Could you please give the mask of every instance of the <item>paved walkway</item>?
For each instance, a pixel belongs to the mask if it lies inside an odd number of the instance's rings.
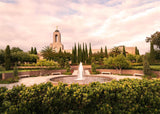
[[[50,81],[50,79],[54,77],[66,76],[68,75],[54,75],[50,76],[45,76],[33,77],[23,78],[18,81],[20,82],[9,84],[0,84],[0,87],[7,87],[8,89],[12,89],[13,87],[14,86],[15,86],[23,84],[27,86],[30,86],[36,84],[45,83],[49,81]],[[135,76],[126,76],[112,75],[99,74],[96,76],[101,76],[112,77],[114,79],[118,80],[126,78],[143,79],[141,77]]]
[[[9,89],[13,88],[13,86],[15,86],[23,84],[27,86],[30,86],[36,84],[45,83],[49,81],[49,79],[54,77],[56,76],[51,75],[53,76],[45,76],[33,77],[23,78],[18,81],[20,82],[9,84],[0,84],[0,87],[7,87]]]

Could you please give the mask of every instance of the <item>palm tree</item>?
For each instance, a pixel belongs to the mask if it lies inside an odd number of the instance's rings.
[[[110,52],[110,56],[116,57],[117,55],[121,54],[121,49],[120,51],[119,47],[115,47],[111,49],[113,50]]]
[[[42,55],[44,59],[51,60],[53,59],[53,56],[54,52],[52,48],[48,46],[46,46],[41,52]]]
[[[160,32],[156,31],[158,32],[156,32],[149,37],[146,37],[146,42],[150,42],[154,44],[152,45],[154,45],[158,46],[156,47],[160,49]]]

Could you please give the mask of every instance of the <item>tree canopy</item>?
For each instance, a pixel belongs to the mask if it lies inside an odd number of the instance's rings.
[[[53,60],[59,63],[62,68],[65,66],[65,63],[67,60],[70,61],[72,56],[70,53],[68,53],[61,51],[57,53],[53,51],[53,49],[48,46],[44,48],[41,52],[42,55],[44,59],[49,60]]]
[[[160,49],[160,32],[156,31],[158,32],[156,32],[149,37],[146,37],[146,42],[152,42],[154,46],[155,45],[158,46],[156,47]]]
[[[121,54],[121,49],[120,51],[119,47],[116,47],[112,48],[112,49],[110,53],[110,56],[115,57],[120,54]]]
[[[130,63],[123,54],[119,54],[121,55],[118,55],[115,57],[104,58],[104,65],[108,68],[115,68],[120,70],[120,74],[121,74],[121,70],[127,68],[131,67],[130,66]]]

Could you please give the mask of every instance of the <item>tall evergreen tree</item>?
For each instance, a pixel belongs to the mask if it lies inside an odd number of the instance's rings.
[[[85,63],[85,51],[84,44],[83,42],[83,46],[82,55],[82,62]]]
[[[101,58],[105,57],[102,55],[104,55],[102,46],[101,49],[100,54]]]
[[[34,47],[33,54],[37,55],[37,51],[36,47]]]
[[[74,59],[75,61],[74,57],[75,59],[75,52],[73,46],[72,49],[72,57],[71,61],[73,65],[75,63]]]
[[[139,55],[139,51],[137,47],[135,47],[135,54],[138,55]]]
[[[78,42],[78,64],[80,61],[80,44]]]
[[[77,53],[78,55],[77,50],[76,43],[74,49],[74,55],[75,57],[74,60],[76,64],[78,60]]]
[[[103,48],[101,47],[100,55],[99,62],[101,65],[104,57]]]
[[[126,57],[125,45],[124,47],[123,45],[123,55]]]
[[[103,54],[103,48],[101,46],[101,50],[100,53]]]
[[[89,47],[89,56],[88,60],[89,58],[88,63],[91,64],[92,53],[91,44],[90,42]]]
[[[82,62],[82,52],[81,45],[80,43],[79,52],[79,59],[80,61],[78,62]]]
[[[92,52],[91,43],[89,45],[89,56],[91,57],[92,56]]]
[[[31,46],[31,50],[30,54],[34,54],[33,46],[32,48]]]
[[[88,62],[88,51],[87,44],[85,44],[85,53],[86,57],[85,58],[87,64]]]
[[[108,57],[107,46],[105,46],[105,57],[109,58]]]
[[[5,68],[6,70],[10,70],[11,66],[11,60],[10,47],[8,44],[5,50]]]

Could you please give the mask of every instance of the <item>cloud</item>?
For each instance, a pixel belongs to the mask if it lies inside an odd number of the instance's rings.
[[[149,36],[159,29],[160,29],[160,2],[157,0],[121,0],[106,0],[100,1],[96,0],[92,1],[88,0],[72,0],[68,1],[64,0],[35,0],[37,1],[29,0],[9,0],[5,3],[4,0],[0,0],[0,32],[0,48],[5,48],[7,44],[14,46],[19,47],[26,51],[30,50],[30,47],[35,46],[40,51],[44,47],[48,45],[53,42],[52,35],[56,27],[58,24],[62,37],[62,42],[64,45],[65,49],[71,49],[74,44],[79,42],[81,43],[85,42],[87,43],[91,42],[93,48],[97,48],[104,47],[105,45],[109,48],[119,45],[133,46],[137,46],[142,54],[149,50],[149,44],[145,43],[145,37]]]

